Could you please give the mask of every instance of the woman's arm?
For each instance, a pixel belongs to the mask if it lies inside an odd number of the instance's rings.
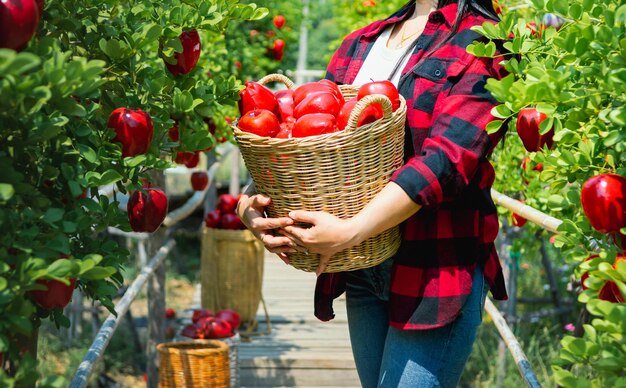
[[[264,245],[270,252],[275,253],[285,262],[288,263],[288,257],[286,253],[298,251],[294,244],[289,238],[282,236],[274,236],[273,230],[282,228],[293,224],[294,221],[289,217],[273,218],[265,218],[265,208],[271,203],[271,199],[267,196],[255,193],[254,184],[250,184],[241,195],[238,203],[236,212],[246,226]]]
[[[287,226],[283,228],[283,233],[295,241],[298,245],[306,248],[311,252],[320,254],[320,263],[316,271],[317,275],[323,272],[326,267],[331,256],[340,251],[358,244],[365,240],[399,224],[418,211],[421,207],[413,201],[399,185],[390,182],[357,214],[351,218],[343,220],[328,213],[324,212],[294,211],[288,215],[295,221],[312,224],[312,228],[302,228],[294,226]]]

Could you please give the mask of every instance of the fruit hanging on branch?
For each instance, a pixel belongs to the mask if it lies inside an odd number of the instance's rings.
[[[276,15],[273,19],[273,23],[277,29],[282,29],[286,22],[286,18],[284,16],[280,15]]]
[[[285,41],[281,39],[276,39],[273,44],[272,52],[273,52],[274,59],[281,62],[284,56]]]
[[[20,51],[24,49],[36,31],[40,18],[39,6],[35,0],[0,0],[0,48],[6,48]]]
[[[205,171],[197,171],[192,173],[191,178],[190,176],[191,185],[194,191],[203,191],[208,185],[209,180],[208,175]]]
[[[607,173],[594,176],[588,179],[583,185],[581,192],[581,201],[584,213],[589,220],[593,228],[603,233],[610,233],[619,232],[620,229],[626,227],[626,178],[616,174]]]
[[[167,215],[168,205],[168,200],[166,195],[162,190],[154,188],[135,190],[130,197],[127,206],[128,217],[132,230],[136,232],[144,232],[151,233],[157,230]]]
[[[49,280],[39,279],[36,283],[45,287],[46,287],[46,290],[34,290],[30,292],[30,294],[36,304],[45,309],[64,308],[71,300],[76,283],[77,278],[67,279],[68,284],[55,279]]]
[[[146,153],[148,150],[152,141],[154,131],[152,119],[147,113],[140,109],[116,108],[110,115],[108,121],[108,127],[115,130],[116,135],[113,141],[121,143],[122,147],[122,157],[128,157]]]
[[[164,59],[165,65],[170,72],[175,76],[182,74],[187,74],[195,68],[200,57],[201,47],[200,37],[197,30],[194,29],[180,34],[179,38],[182,44],[183,50],[182,52],[177,52],[174,57],[176,63],[169,63]]]
[[[547,115],[534,108],[522,108],[518,114],[516,127],[518,135],[519,135],[526,150],[530,152],[536,152],[541,150],[546,145],[548,149],[552,149],[553,143],[554,129],[552,128],[544,134],[540,134],[540,124],[547,119]]]

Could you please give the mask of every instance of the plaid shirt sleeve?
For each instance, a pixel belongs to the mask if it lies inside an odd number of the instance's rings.
[[[425,207],[436,206],[448,198],[452,198],[463,190],[472,179],[477,170],[479,163],[491,149],[491,144],[497,143],[497,139],[489,137],[484,128],[493,118],[490,112],[497,102],[485,88],[487,78],[500,77],[501,69],[491,58],[474,58],[462,76],[450,89],[449,94],[438,102],[434,109],[433,116],[437,118],[432,123],[429,134],[418,154],[411,157],[406,164],[393,175],[392,180],[403,188],[415,202]]]

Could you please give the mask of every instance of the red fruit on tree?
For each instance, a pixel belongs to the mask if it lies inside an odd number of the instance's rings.
[[[273,51],[274,59],[278,61],[282,61],[284,55],[285,41],[281,39],[276,39],[273,44],[272,53]]]
[[[276,28],[281,29],[285,25],[286,19],[284,16],[280,15],[276,15],[273,19],[273,22]]]
[[[294,114],[294,98],[293,100],[294,91],[291,89],[284,89],[276,92],[275,95],[278,105],[278,111],[279,115],[278,117],[281,123],[284,123],[288,117],[292,117]]]
[[[367,7],[365,8],[371,7],[375,7],[376,5],[376,1],[374,0],[366,0],[362,2],[363,7]]]
[[[396,87],[392,82],[387,80],[381,81],[375,81],[364,84],[360,87],[358,91],[357,98],[359,100],[368,95],[380,94],[388,97],[391,102],[392,106],[392,111],[395,112],[399,108],[400,104],[399,93]]]
[[[540,124],[548,117],[543,113],[534,108],[522,108],[518,115],[516,127],[518,135],[519,135],[526,150],[530,152],[536,152],[547,146],[549,150],[553,145],[554,128],[552,128],[546,133],[542,135],[540,133]]]
[[[197,172],[193,172],[190,178],[192,187],[194,191],[203,191],[208,185],[209,180],[208,178],[208,174],[204,171],[195,171]]]
[[[314,136],[335,131],[336,125],[336,121],[335,116],[327,113],[310,113],[302,116],[296,121],[292,130],[292,138]]]
[[[278,115],[278,103],[273,92],[265,86],[253,81],[249,81],[245,83],[245,89],[239,93],[240,99],[238,102],[238,106],[241,117],[248,112],[257,109],[265,109],[277,115]]]
[[[36,31],[40,18],[39,6],[35,0],[0,0],[0,48],[6,48],[20,51],[24,49]]]
[[[195,309],[192,314],[192,321],[193,323],[197,323],[200,319],[207,317],[213,317],[214,315],[213,311],[210,310],[205,308],[201,308],[199,309]]]
[[[196,66],[200,56],[201,46],[200,37],[196,29],[185,32],[182,32],[179,38],[183,47],[183,51],[175,54],[176,63],[172,64],[165,62],[167,69],[175,76],[181,74],[186,74],[192,71]]]
[[[336,97],[331,92],[315,92],[308,95],[295,106],[294,113],[294,117],[298,119],[306,114],[317,113],[328,113],[336,117],[342,107]]]
[[[199,163],[199,153],[197,152],[177,152],[175,159],[176,164],[182,164],[189,168],[193,168],[196,167]]]
[[[166,308],[165,313],[165,317],[168,319],[173,319],[176,317],[176,313],[175,309],[171,308]]]
[[[205,226],[208,228],[220,228],[221,212],[217,209],[214,210],[209,212],[208,212],[205,217]]]
[[[276,115],[269,110],[265,109],[254,109],[246,113],[239,119],[238,124],[239,129],[243,131],[255,134],[259,136],[268,137],[274,137],[280,129],[280,124]]]
[[[162,190],[154,188],[135,190],[130,197],[128,202],[127,209],[130,225],[133,231],[138,232],[146,232],[151,233],[157,230],[167,215],[168,205],[168,200],[166,195]]]
[[[204,121],[207,125],[208,132],[212,134],[213,136],[216,132],[217,128],[217,126],[214,119],[211,117],[208,117],[204,118]]]
[[[108,121],[108,127],[115,130],[116,136],[112,141],[122,143],[122,157],[128,157],[146,153],[150,146],[153,136],[153,124],[151,118],[147,113],[140,109],[135,110],[126,108],[116,108],[110,115]]]
[[[177,142],[179,141],[180,136],[179,132],[179,128],[177,124],[174,124],[168,131],[168,136],[172,141]]]
[[[525,218],[516,213],[513,213],[512,216],[512,224],[517,227],[522,227],[526,224],[528,220]]]
[[[29,292],[35,302],[44,309],[63,308],[70,302],[76,282],[76,278],[69,279],[69,284],[64,284],[63,282],[56,280],[47,280],[39,279],[35,282],[48,288],[45,290],[34,290]]]
[[[588,179],[583,185],[581,192],[581,201],[584,212],[594,229],[604,233],[618,232],[621,228],[626,227],[626,178],[616,174],[609,174],[599,174]]]
[[[241,322],[241,320],[240,316],[236,311],[228,309],[224,309],[217,312],[216,317],[224,320],[228,322],[231,326],[233,330],[237,330],[240,326]]]
[[[384,113],[380,104],[371,104],[363,110],[357,121],[357,127],[371,123],[384,117]],[[358,101],[356,97],[347,101],[342,107],[337,117],[337,126],[339,130],[344,130],[349,120],[351,113]]]

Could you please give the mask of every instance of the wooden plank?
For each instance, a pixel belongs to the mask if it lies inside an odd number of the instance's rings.
[[[358,377],[355,370],[351,369],[334,369],[330,370],[306,369],[295,369],[288,367],[286,368],[268,368],[244,369],[240,370],[240,382],[242,387],[328,387],[360,387]]]

